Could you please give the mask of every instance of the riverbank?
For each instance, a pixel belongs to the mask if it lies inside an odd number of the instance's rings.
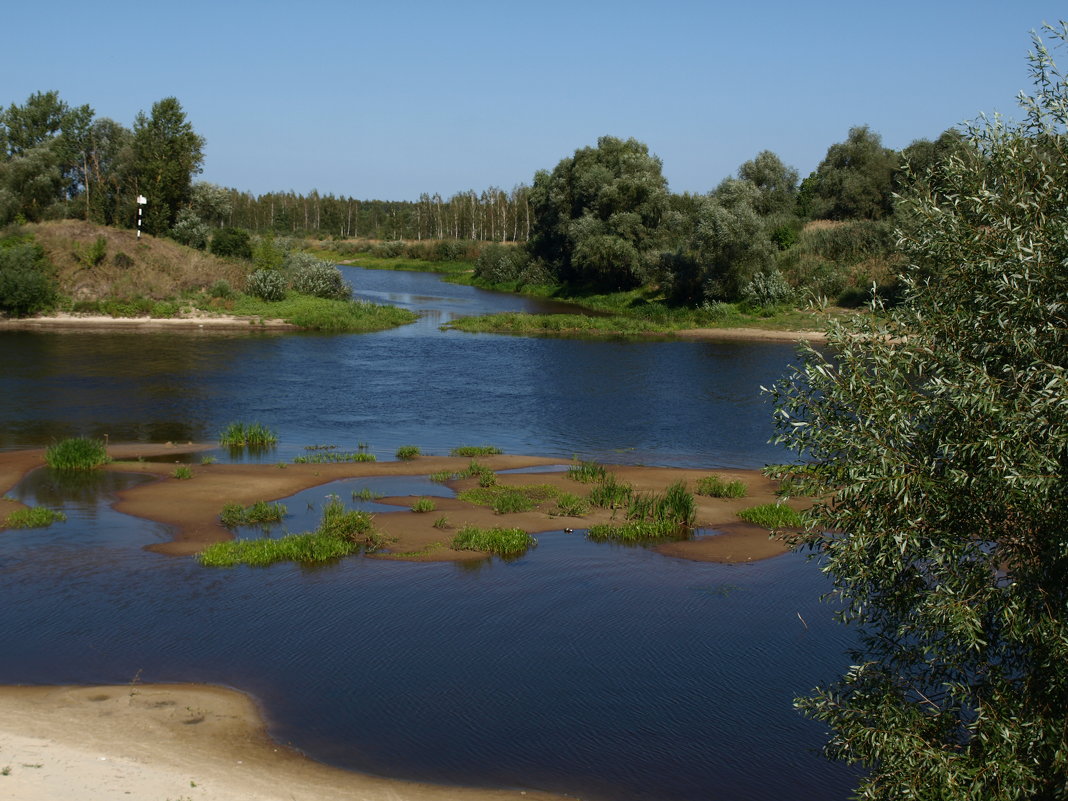
[[[108,449],[113,461],[102,469],[155,475],[158,479],[119,493],[115,508],[120,512],[167,525],[174,531],[172,541],[145,546],[153,552],[182,556],[196,554],[212,543],[230,540],[232,535],[218,520],[225,504],[250,505],[258,501],[274,501],[335,480],[369,476],[418,476],[444,472],[459,473],[471,464],[467,457],[423,456],[408,461],[304,464],[224,464],[190,465],[194,477],[182,480],[173,477],[174,463],[165,458],[214,448],[214,444],[116,445]],[[482,552],[451,549],[449,544],[457,529],[466,525],[489,528],[502,525],[521,528],[531,534],[564,529],[583,530],[600,523],[619,522],[619,512],[596,508],[581,516],[556,515],[548,502],[530,511],[498,515],[491,508],[454,498],[435,498],[434,514],[418,514],[408,511],[416,497],[380,498],[380,502],[398,507],[398,512],[375,514],[375,527],[390,541],[387,549],[374,557],[415,561],[468,561],[486,558]],[[736,515],[742,508],[776,501],[776,484],[754,470],[718,470],[724,480],[745,482],[747,496],[736,500],[696,496],[698,537],[651,546],[666,556],[724,563],[748,562],[780,555],[789,550],[763,528],[741,521]],[[478,456],[478,462],[494,472],[499,485],[545,484],[561,492],[583,495],[592,487],[568,478],[560,459],[512,455]],[[638,492],[662,492],[674,482],[685,481],[691,488],[712,470],[621,465],[605,467]],[[0,492],[6,493],[29,471],[44,464],[44,450],[0,453]],[[457,492],[479,486],[477,477],[449,481]],[[533,474],[500,472],[528,468],[544,468],[556,465],[560,470]],[[0,509],[4,516],[19,505],[6,499]],[[434,524],[442,515],[448,519],[448,529]]]
[[[21,801],[110,801],[125,797],[140,801],[360,801],[385,798],[394,801],[505,801],[509,799],[560,800],[563,796],[520,790],[486,790],[414,783],[359,774],[322,765],[270,739],[261,712],[251,698],[234,690],[200,685],[129,685],[89,687],[0,687],[0,796]]]

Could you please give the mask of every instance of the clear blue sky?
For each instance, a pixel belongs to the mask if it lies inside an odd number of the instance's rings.
[[[98,114],[131,126],[136,113],[165,96],[177,96],[195,128],[207,141],[203,180],[260,193],[273,190],[320,191],[363,198],[414,199],[423,191],[444,195],[496,185],[507,190],[606,134],[638,138],[660,157],[672,191],[706,192],[761,150],[770,149],[806,176],[853,125],[868,124],[896,149],[984,112],[1016,115],[1015,94],[1030,87],[1026,60],[1030,31],[1068,14],[1063,4],[1025,0],[900,0],[894,3],[775,0],[612,2],[573,0],[388,2],[196,0],[180,3],[54,1],[10,4],[3,13],[4,40],[0,55],[0,104],[21,103],[34,91],[57,90],[70,105],[90,104]]]

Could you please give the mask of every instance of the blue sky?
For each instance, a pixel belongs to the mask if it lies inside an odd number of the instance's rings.
[[[55,89],[73,106],[88,102],[98,114],[130,126],[136,113],[167,95],[178,97],[195,129],[207,140],[203,180],[258,193],[287,189],[396,200],[496,186],[509,189],[605,134],[639,139],[661,158],[672,191],[707,192],[761,150],[770,149],[806,176],[853,125],[868,124],[896,149],[984,112],[1016,115],[1015,94],[1030,87],[1026,60],[1031,30],[1068,14],[1062,4],[1024,0],[903,0],[891,3],[760,0],[721,2],[582,2],[333,2],[102,2],[58,0],[5,8],[0,67],[0,104],[22,103],[31,92]]]

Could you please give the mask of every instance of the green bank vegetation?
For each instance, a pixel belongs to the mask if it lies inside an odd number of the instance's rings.
[[[267,538],[235,540],[213,544],[196,556],[201,564],[212,567],[233,567],[238,565],[265,566],[284,561],[307,563],[330,561],[362,551],[373,552],[382,546],[384,540],[374,528],[371,515],[361,511],[347,509],[337,496],[331,496],[323,509],[321,523],[315,531],[296,534],[288,534],[277,539]]]
[[[15,510],[8,514],[4,521],[4,527],[22,529],[47,527],[56,522],[66,521],[66,516],[63,512],[45,507],[38,506]]]
[[[711,475],[700,478],[697,483],[697,494],[718,498],[741,498],[746,496],[747,490],[745,483],[739,480],[727,480],[716,474]]]
[[[46,448],[45,457],[46,464],[52,468],[62,470],[91,470],[110,461],[106,449],[106,443],[102,440],[84,437],[67,438]]]
[[[480,528],[472,526],[463,526],[451,540],[451,547],[455,550],[481,551],[504,557],[518,557],[537,544],[537,540],[531,535],[519,528]]]
[[[219,445],[231,448],[262,448],[271,447],[277,444],[277,434],[261,423],[257,422],[248,423],[236,421],[228,424],[219,435]]]
[[[768,503],[744,509],[738,512],[738,516],[745,521],[771,530],[792,529],[801,529],[805,527],[806,523],[804,515],[784,504],[778,503]]]
[[[265,525],[281,522],[287,513],[287,507],[280,503],[269,503],[265,501],[259,501],[245,508],[239,504],[226,504],[220,515],[220,522],[226,527],[232,529],[242,526]]]

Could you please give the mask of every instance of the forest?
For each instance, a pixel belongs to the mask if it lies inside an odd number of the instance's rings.
[[[585,287],[609,293],[656,285],[670,305],[693,308],[738,300],[755,305],[859,305],[875,291],[893,301],[898,266],[894,253],[895,197],[911,188],[933,165],[960,146],[960,134],[951,129],[934,140],[918,139],[900,152],[884,146],[878,133],[861,124],[850,129],[844,141],[831,144],[819,166],[804,179],[773,152],[762,150],[706,194],[671,193],[659,158],[641,141],[605,136],[565,157],[552,169],[538,170],[530,185],[462,191],[447,198],[426,193],[413,202],[279,191],[259,195],[194,180],[202,169],[205,144],[175,97],[164,98],[136,116],[132,128],[96,115],[89,105],[71,106],[54,91],[45,91],[0,110],[0,225],[68,218],[129,229],[138,223],[137,196],[148,197],[140,224],[144,232],[226,256],[251,256],[251,241],[277,237],[328,240],[338,252],[371,251],[379,255],[473,260],[477,279],[491,285]]]

